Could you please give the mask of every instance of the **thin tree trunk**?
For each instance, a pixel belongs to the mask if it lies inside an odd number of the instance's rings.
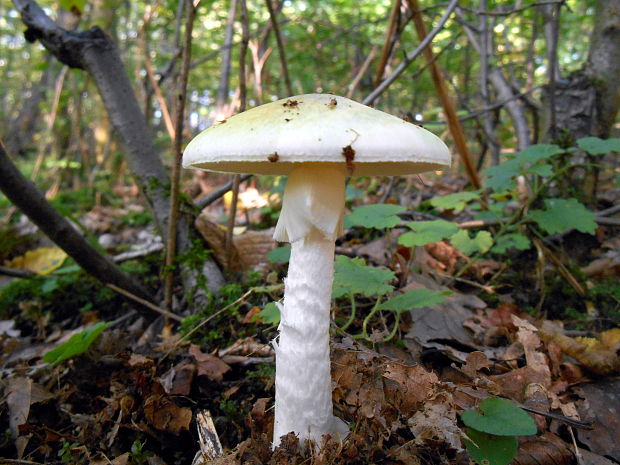
[[[151,205],[157,226],[165,241],[167,240],[167,230],[170,183],[165,169],[153,144],[153,140],[126,73],[117,48],[113,41],[100,29],[96,27],[78,34],[71,34],[54,24],[34,0],[12,0],[27,27],[25,35],[30,42],[38,40],[62,62],[73,68],[84,69],[89,72],[96,84],[113,126],[125,146],[126,159],[138,185]],[[190,237],[190,227],[186,217],[180,217],[178,225],[178,247],[179,253],[188,250],[191,244]],[[215,292],[224,282],[221,272],[210,259],[205,263],[209,290]]]
[[[227,103],[230,83],[230,77],[232,50],[232,45],[234,29],[235,19],[237,0],[230,0],[230,4],[227,23],[225,31],[224,42],[224,51],[222,56],[222,60],[219,84],[216,102],[218,109],[218,114],[222,107]]]

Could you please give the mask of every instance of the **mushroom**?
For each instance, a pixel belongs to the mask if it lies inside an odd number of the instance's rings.
[[[339,96],[324,94],[306,94],[271,102],[236,115],[205,130],[188,144],[183,157],[183,167],[222,172],[288,175],[281,212],[273,238],[292,245],[281,315],[278,342],[274,341],[276,360],[274,448],[282,436],[293,431],[302,441],[311,440],[319,444],[324,435],[343,436],[348,431],[345,423],[333,415],[329,335],[335,240],[342,232],[345,197],[345,178],[349,175],[397,175],[419,173],[449,166],[451,161],[449,150],[439,138],[427,130],[396,117]]]

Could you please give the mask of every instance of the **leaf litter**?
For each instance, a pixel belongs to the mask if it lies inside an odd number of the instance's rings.
[[[332,354],[335,413],[351,424],[351,433],[341,443],[330,438],[310,457],[292,434],[273,452],[270,445],[273,425],[273,353],[268,338],[234,329],[226,346],[189,344],[174,328],[158,326],[148,333],[147,322],[135,320],[128,327],[105,330],[87,351],[51,367],[42,361],[43,354],[99,320],[83,321],[75,331],[67,322],[46,338],[38,338],[7,319],[0,334],[2,378],[2,422],[10,432],[4,441],[3,453],[41,463],[61,463],[56,452],[66,443],[74,455],[86,463],[133,463],[135,441],[147,443],[150,463],[287,464],[338,464],[383,463],[388,464],[467,463],[466,441],[472,440],[462,418],[463,412],[477,412],[485,400],[501,397],[529,410],[535,421],[538,435],[518,437],[519,450],[512,464],[576,463],[577,453],[594,463],[619,462],[617,413],[620,409],[617,381],[612,376],[618,373],[618,330],[587,338],[571,336],[558,324],[535,319],[521,310],[519,291],[491,300],[480,298],[495,291],[488,280],[504,266],[492,260],[472,261],[453,245],[439,237],[438,241],[411,249],[381,240],[342,243],[350,257],[339,259],[339,265],[361,279],[338,281],[338,289],[362,293],[362,303],[384,289],[403,295],[418,288],[452,292],[436,305],[401,312],[406,316],[400,323],[401,347],[377,343],[372,349],[346,336],[337,335]],[[610,239],[584,271],[588,276],[619,276],[615,261],[617,243]],[[249,239],[246,254],[259,269],[270,270],[266,255],[275,246],[266,233],[258,239]],[[97,212],[89,217],[100,232],[117,233],[116,212]],[[362,256],[380,267],[372,276],[373,287],[365,286]],[[487,248],[487,238],[470,234],[463,248]],[[380,219],[393,227],[400,208],[394,207]],[[381,226],[363,209],[360,221],[370,227]],[[226,323],[258,328],[258,324],[250,318]],[[451,278],[464,265],[468,266],[457,286]],[[448,206],[461,210],[463,198],[454,197]],[[401,272],[412,261],[421,274]],[[241,306],[248,315],[257,306],[247,301]],[[261,370],[255,370],[253,363],[261,363]],[[471,288],[467,280],[482,287]]]

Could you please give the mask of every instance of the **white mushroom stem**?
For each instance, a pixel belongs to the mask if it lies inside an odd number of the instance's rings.
[[[293,432],[303,441],[309,439],[320,445],[323,434],[338,435],[347,431],[345,423],[333,415],[329,338],[331,294],[332,290],[335,238],[341,233],[344,204],[344,169],[328,164],[300,164],[290,175],[286,186],[282,211],[274,236],[279,241],[290,241],[292,245],[288,274],[285,283],[284,304],[280,306],[281,314],[278,343],[274,343],[276,354],[276,372],[275,421],[273,446],[278,446],[282,435]]]

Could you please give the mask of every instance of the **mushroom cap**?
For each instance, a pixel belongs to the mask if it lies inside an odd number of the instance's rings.
[[[434,134],[414,124],[343,97],[327,94],[304,94],[268,103],[233,116],[210,127],[194,138],[184,150],[183,167],[222,172],[288,175],[290,171],[301,163],[337,164],[356,175],[398,175],[419,173],[444,168],[451,164],[449,148]]]

